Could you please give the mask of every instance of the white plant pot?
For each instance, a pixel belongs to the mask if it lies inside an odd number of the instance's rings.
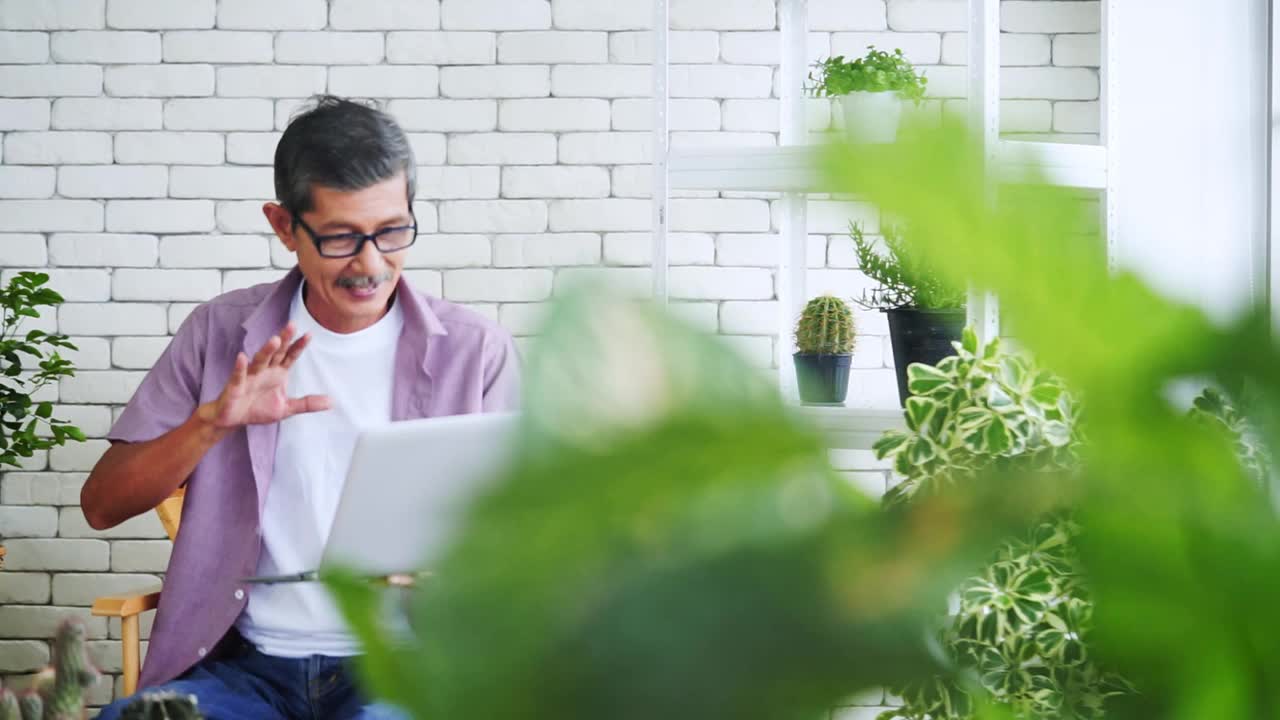
[[[845,129],[851,141],[861,143],[889,143],[895,140],[902,112],[903,102],[897,92],[872,92],[858,91],[839,97],[844,119]]]

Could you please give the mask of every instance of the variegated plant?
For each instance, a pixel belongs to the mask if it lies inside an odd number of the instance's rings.
[[[1074,546],[1077,528],[1065,514],[1046,518],[1025,537],[1008,540],[979,574],[966,580],[956,592],[956,606],[943,622],[938,639],[957,672],[892,689],[905,703],[882,717],[937,720],[973,717],[975,694],[991,700],[1019,718],[1098,718],[1106,697],[1129,690],[1126,682],[1093,663],[1085,639],[1091,627],[1092,603],[1081,579]],[[955,356],[944,359],[937,367],[915,364],[909,370],[911,396],[904,407],[909,431],[887,433],[874,447],[879,458],[891,457],[902,481],[885,500],[897,504],[944,482],[957,482],[993,468],[1070,472],[1075,465],[1077,403],[1053,374],[1037,369],[1027,356],[1002,351],[998,338],[980,348],[972,329],[966,329]]]

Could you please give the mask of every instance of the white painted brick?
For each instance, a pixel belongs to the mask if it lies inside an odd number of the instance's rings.
[[[1077,133],[1098,133],[1100,129],[1100,118],[1101,110],[1099,102],[1058,102],[1053,104],[1053,129],[1060,132]]]
[[[1091,33],[1099,31],[1101,20],[1100,2],[1090,2],[1051,0],[1004,0],[1001,7],[1000,17],[1002,30],[1006,32],[1060,33]]]
[[[112,159],[112,140],[110,134],[91,132],[13,132],[5,137],[5,158],[8,163],[36,165],[46,165],[110,163]]]
[[[270,228],[264,216],[261,201],[223,201],[217,203],[215,213],[217,230],[223,233],[237,234],[242,233],[258,233],[269,232]]]
[[[109,345],[104,338],[90,337],[75,337],[70,340],[77,346],[77,350],[61,350],[60,355],[72,362],[77,369],[110,369],[110,354]]]
[[[930,65],[939,63],[943,55],[941,34],[935,33],[913,32],[839,32],[832,34],[830,44],[830,55],[842,55],[848,58],[858,58],[866,54],[869,45],[888,51],[895,49],[901,49],[908,60],[914,64]]]
[[[1003,67],[1043,65],[1049,64],[1051,48],[1049,35],[1017,33],[1001,33],[1000,63]],[[952,65],[968,65],[968,52],[967,32],[946,33],[943,40],[941,64]]]
[[[61,624],[68,618],[74,616],[82,622],[90,639],[98,639],[105,638],[107,634],[107,618],[92,616],[87,607],[65,607],[72,604],[55,600],[56,606],[16,606],[0,607],[0,637],[13,638],[50,639],[56,634]],[[89,605],[91,602],[79,605]]]
[[[115,162],[122,164],[144,164],[148,163],[169,164],[215,165],[224,162],[224,141],[222,135],[213,133],[183,132],[120,132],[115,135]]]
[[[57,535],[57,510],[49,507],[23,506],[6,507],[0,506],[0,528],[3,528],[5,538],[51,538]],[[0,636],[5,636],[5,624],[0,620]]]
[[[49,128],[51,114],[50,109],[51,101],[47,99],[10,99],[0,98],[0,131],[17,130],[44,130]]]
[[[405,259],[405,267],[420,268],[438,268],[485,267],[491,265],[492,256],[490,242],[488,235],[472,234],[420,234],[416,243],[409,250]]]
[[[87,198],[146,198],[165,197],[168,186],[168,168],[161,166],[134,165],[130,166],[106,165],[63,166],[58,172],[58,193],[64,197]]]
[[[609,61],[609,38],[606,33],[582,31],[528,31],[503,33],[498,37],[497,50],[498,62],[519,64],[604,63]]]
[[[107,68],[104,82],[107,95],[123,97],[195,97],[212,95],[214,88],[214,69],[207,65],[170,64],[166,65],[132,65]]]
[[[218,68],[217,73],[217,94],[222,97],[267,97],[271,98],[292,97],[304,98],[325,91],[327,74],[326,68],[306,66],[272,65],[238,65]]]
[[[268,199],[274,196],[272,167],[242,167],[174,166],[170,171],[170,183],[169,194],[176,198],[253,199]]]
[[[56,183],[56,170],[51,167],[0,165],[0,198],[49,198],[53,196]]]
[[[351,65],[380,62],[384,56],[383,34],[367,32],[281,32],[275,38],[275,62],[289,64],[316,64],[323,65],[338,64]]]
[[[115,573],[142,572],[164,572],[167,568],[172,550],[172,544],[166,540],[122,540],[111,543],[111,571]]]
[[[613,295],[631,298],[643,299],[652,298],[652,269],[647,267],[642,268],[602,267],[572,267],[558,270],[555,277],[554,292],[555,296],[561,296],[578,288],[587,287],[603,289]]]
[[[207,232],[214,229],[214,203],[209,200],[112,200],[107,203],[106,216],[106,229],[111,232],[175,233],[194,232]]]
[[[1081,68],[1035,67],[1033,68],[1003,68],[1001,72],[1001,92],[1003,97],[1015,99],[1038,99],[1091,100],[1097,99],[1099,95],[1099,80],[1095,70]]]
[[[49,255],[46,251],[45,236],[37,234],[7,234],[0,236],[0,267],[40,267],[47,264]]]
[[[76,571],[106,571],[109,566],[109,547],[107,541],[80,539],[19,539],[5,541],[7,551],[5,571],[34,571],[47,572]],[[4,656],[5,652],[0,652],[0,657]]]
[[[670,134],[670,147],[674,150],[700,150],[712,148],[728,149],[746,147],[771,147],[777,145],[777,137],[771,133],[755,132],[731,132],[677,131]]]
[[[417,177],[417,191],[420,196],[432,199],[494,199],[499,198],[500,172],[498,167],[483,167],[438,165],[419,167]]]
[[[1047,101],[1027,100],[1007,100],[1000,103],[1000,114],[1001,130],[1005,132],[1049,132],[1053,119],[1053,111],[1051,103]]]
[[[829,200],[810,200],[807,206],[808,228],[811,233],[841,235],[849,233],[849,225],[851,221],[858,222],[866,233],[875,234],[879,232],[879,224],[878,213],[870,203]],[[781,223],[781,203],[772,203],[773,225],[777,228]]]
[[[273,237],[268,239],[272,266],[278,268],[293,268],[296,264],[296,256],[291,252],[280,242]],[[422,238],[421,232],[418,238]],[[225,289],[225,278],[224,280],[224,291]]]
[[[538,200],[457,200],[441,202],[440,207],[440,230],[447,233],[499,233],[540,232],[547,230],[548,212],[546,203]]]
[[[597,265],[601,258],[601,237],[592,233],[552,233],[532,235],[499,235],[494,238],[493,253],[493,264],[500,267],[521,267]]]
[[[766,301],[727,301],[720,304],[719,313],[719,325],[720,331],[727,334],[746,335],[771,335],[777,332],[780,325],[779,320],[780,304],[774,300]]]
[[[813,0],[809,3],[808,14],[808,25],[811,30],[826,31],[842,31],[885,30],[888,26],[886,11],[886,4],[884,0]],[[892,0],[896,3],[903,0]]]
[[[566,133],[560,136],[559,149],[559,162],[566,164],[598,164],[602,165],[647,163],[651,160],[652,136],[647,132],[585,132],[581,133]]]
[[[91,471],[111,443],[102,439],[92,439],[82,443],[73,443],[51,449],[49,459],[50,469],[67,472],[86,472]],[[126,402],[142,378],[142,373],[125,381],[125,386],[130,388],[130,395],[121,400],[112,399],[120,396],[106,394],[106,388],[114,386],[115,377],[102,383],[95,389],[93,394],[78,395],[74,388],[75,382],[68,385],[73,388],[69,391],[60,384],[60,394],[65,392],[68,398],[75,402]],[[95,370],[91,371],[80,371],[86,382],[92,382],[92,376],[104,373],[116,373],[117,371]],[[58,533],[60,537],[70,537],[61,527]],[[80,514],[78,508],[74,508],[75,513]]]
[[[670,293],[673,298],[702,300],[723,299],[733,300],[760,299],[771,299],[773,295],[772,271],[766,269],[707,267],[674,267],[669,270]]]
[[[88,641],[86,646],[90,660],[104,673],[118,673],[122,671],[122,655],[119,641]],[[148,641],[141,641],[140,646],[140,660],[145,663],[146,652]]]
[[[494,133],[460,134],[448,138],[448,159],[451,164],[468,165],[550,164],[556,163],[556,137],[550,133]]]
[[[653,185],[652,174],[652,165],[621,165],[613,167],[610,171],[611,179],[611,196],[621,198],[651,198]],[[715,197],[716,192],[698,191],[671,191],[671,197],[686,197],[700,193],[702,196]]]
[[[766,30],[775,28],[776,13],[774,0],[720,0],[714,3],[702,2],[676,2],[671,5],[670,14],[670,24],[673,29],[687,30]]]
[[[621,265],[625,266],[648,265],[652,264],[652,240],[650,232],[620,232],[605,234],[603,248],[604,261],[606,265]],[[674,233],[668,233],[668,261],[670,266],[693,265],[710,265],[714,263],[715,250],[712,236],[704,233]]]
[[[119,335],[165,335],[167,326],[164,305],[142,304],[96,303],[67,303],[59,306],[58,313],[59,326],[63,332],[73,335],[91,335],[108,337]]]
[[[0,0],[0,29],[35,30],[91,29],[104,27],[105,0]]]
[[[888,27],[895,31],[966,31],[968,24],[968,6],[966,0],[894,0],[888,4]]]
[[[109,280],[108,272],[104,269],[61,269],[45,268],[40,270],[50,276],[49,286],[58,291],[68,302],[105,301],[109,296],[108,288]],[[4,271],[0,276],[5,283],[16,273],[17,269]]]
[[[673,199],[670,204],[670,224],[672,230],[698,232],[752,232],[767,231],[770,226],[770,209],[768,201],[748,199]]]
[[[166,268],[260,268],[271,264],[267,238],[254,235],[176,235],[162,238],[159,245],[159,265]]]
[[[432,97],[438,96],[442,82],[439,68],[427,65],[404,65],[400,66],[379,65],[365,66],[334,67],[329,69],[329,92],[341,95],[358,95],[364,97],[392,97],[409,98]]]
[[[552,303],[525,302],[527,303],[508,303],[500,305],[498,322],[514,336],[533,336],[541,333],[551,307]]]
[[[1052,133],[1009,133],[1003,136],[1005,139],[1035,142],[1054,142],[1068,144],[1077,144],[1096,145],[1100,143],[1099,135],[1092,133],[1074,133],[1054,132]]]
[[[168,318],[168,331],[171,335],[176,333],[181,326],[182,323],[199,304],[197,303],[173,303],[169,305],[167,314]],[[228,290],[225,276],[224,278],[224,292]]]
[[[318,30],[324,28],[328,21],[328,3],[324,0],[275,0],[265,3],[255,0],[219,0],[217,10],[217,26],[221,29],[275,30]],[[355,29],[345,27],[336,29]]]
[[[121,29],[174,29],[213,28],[215,18],[215,0],[109,0],[107,7],[107,25],[112,28]]]
[[[568,131],[609,130],[611,121],[610,103],[606,100],[595,98],[531,98],[503,100],[499,106],[499,129],[505,131]]]
[[[103,227],[103,208],[100,202],[81,200],[0,200],[0,232],[12,232],[101,231]]]
[[[420,166],[429,165],[444,165],[447,155],[447,146],[446,135],[439,133],[407,133],[416,164]]]
[[[95,96],[101,94],[103,71],[101,67],[93,65],[51,65],[0,65],[0,96],[11,97],[84,96]]]
[[[126,63],[161,63],[161,37],[158,33],[119,31],[71,31],[54,33],[51,39],[50,48],[54,61],[61,63],[73,63],[78,62],[111,64]]]
[[[460,269],[443,272],[443,297],[451,301],[470,302],[531,302],[545,300],[550,296],[553,282],[553,272],[546,269]]]
[[[924,74],[928,81],[926,97],[931,98],[966,98],[968,73],[967,68],[962,66],[918,66],[916,70]],[[925,107],[918,109],[914,109],[909,104],[904,108],[904,112],[928,112],[927,102]],[[834,115],[843,121],[843,118],[839,111],[833,111]],[[843,127],[842,123],[838,126]]]
[[[29,640],[0,641],[0,672],[23,673],[32,673],[41,669],[50,663],[49,645],[43,641]]]
[[[62,98],[53,102],[52,128],[59,129],[102,130],[145,130],[160,129],[162,117],[161,101],[156,99],[80,98]]]
[[[462,303],[462,306],[494,322],[497,322],[497,313],[499,304],[495,303],[473,303]],[[517,351],[520,351],[517,346]]]
[[[436,270],[414,269],[406,269],[401,276],[414,287],[425,293],[434,297],[443,297],[442,287],[443,281],[441,272]]]
[[[723,129],[731,134],[737,132],[760,132],[775,133],[779,131],[780,104],[776,99],[752,98],[750,99],[729,99],[722,102]],[[821,131],[830,127],[832,102],[824,98],[809,98],[804,101],[805,116],[807,128],[812,131]]]
[[[671,63],[681,64],[698,63],[714,63],[720,59],[720,34],[713,31],[671,31],[668,36],[668,56]],[[627,64],[651,64],[653,55],[653,40],[651,30],[612,32],[609,37],[609,62]],[[770,62],[777,63],[780,56],[774,55]]]
[[[750,65],[776,65],[779,61],[781,50],[780,32],[776,31],[742,31],[720,33],[720,59],[727,63]],[[824,33],[808,33],[806,40],[806,59],[812,62],[833,53],[831,49],[831,35]],[[858,53],[865,52],[865,43]],[[876,35],[872,33],[863,33],[860,35]]]
[[[280,138],[280,133],[270,132],[268,133],[229,133],[226,137],[226,161],[229,163],[247,165],[273,165],[274,153]]]
[[[1090,34],[1065,34],[1057,35],[1053,38],[1052,59],[1055,66],[1074,66],[1097,67],[1101,66],[1101,50],[1100,35],[1096,33]]]
[[[502,196],[513,198],[572,198],[605,197],[609,195],[610,180],[608,171],[599,167],[547,166],[533,167],[513,166],[502,169]]]
[[[464,132],[491,131],[497,128],[498,105],[496,100],[462,100],[428,99],[418,100],[398,99],[389,101],[388,109],[406,131]]]
[[[0,606],[15,604],[22,604],[41,605],[47,603],[51,596],[51,584],[50,575],[46,573],[19,573],[6,571],[5,582],[0,584]]]
[[[497,41],[495,33],[481,32],[407,32],[388,32],[386,42],[386,53],[387,61],[394,64],[453,65],[493,64],[497,55]]]
[[[48,249],[49,259],[52,264],[62,266],[112,267],[130,266],[148,267],[155,265],[158,257],[156,237],[151,235],[69,234],[54,234],[49,238]]]
[[[811,295],[830,294],[845,297],[861,297],[864,290],[868,290],[877,285],[859,270],[843,269],[819,269],[808,272],[807,290]]]
[[[34,452],[32,457],[19,459],[19,470],[33,472],[37,472],[47,468],[47,451],[42,450]]]
[[[633,0],[552,0],[552,14],[555,28],[565,30],[640,30],[652,27],[653,9],[650,4]]]
[[[29,63],[44,63],[49,61],[50,55],[50,38],[47,33],[35,32],[22,32],[0,31],[0,63],[12,64]]]
[[[650,227],[652,207],[650,202],[643,200],[610,198],[606,199],[587,199],[555,200],[550,203],[550,229],[554,232],[589,231],[623,231],[646,230]]]
[[[160,589],[160,578],[152,575],[113,575],[68,573],[54,576],[52,590],[54,604],[66,606],[90,606],[98,596],[138,592]],[[81,515],[80,523],[84,522],[82,515],[77,508],[68,510]],[[150,517],[155,518],[154,513],[147,513],[138,518]],[[160,525],[157,519],[154,524]]]
[[[376,30],[437,29],[440,25],[440,9],[438,0],[331,0],[329,21],[332,28],[343,30]]]
[[[547,66],[531,65],[499,65],[501,66],[445,67],[439,70],[440,94],[447,97],[466,98],[542,97],[551,94],[551,72]]]
[[[646,66],[615,65],[604,64],[600,65],[558,65],[553,67],[551,73],[551,94],[561,97],[581,97],[586,98],[609,97],[646,97],[652,95],[652,70]]]
[[[216,270],[170,269],[119,269],[114,272],[112,278],[112,299],[122,301],[207,301],[221,292],[221,274]]]
[[[721,122],[721,107],[718,101],[710,99],[670,99],[668,105],[667,121],[669,130],[719,130]],[[648,99],[616,99],[611,102],[612,130],[651,130],[653,120],[652,101]]]
[[[225,64],[230,63],[269,63],[273,61],[273,35],[267,32],[247,32],[219,30],[215,31],[187,31],[167,32],[163,34],[163,61],[168,62],[201,62]]]
[[[753,97],[769,97],[772,90],[772,68],[761,66],[710,65],[673,65],[669,74],[671,97],[720,98]]]
[[[548,29],[552,27],[551,3],[546,0],[441,0],[441,27],[452,30],[492,30],[496,31]]]
[[[89,437],[102,437],[108,432],[111,424],[111,413],[109,408],[101,406],[83,405],[55,405],[54,416],[65,420],[78,427]],[[86,476],[79,474],[58,475],[61,488],[56,505],[78,505],[80,488]],[[98,369],[109,367],[110,357],[110,345],[106,338],[73,338],[74,342],[83,349],[91,345],[95,347],[95,353],[102,352],[106,357],[108,365]]]
[[[716,339],[728,346],[749,366],[753,368],[769,368],[773,366],[773,343],[772,338],[755,336],[741,336],[721,335]]]
[[[748,234],[724,233],[716,237],[716,264],[723,266],[773,267],[780,261],[783,241],[777,235],[756,233]],[[827,247],[826,237],[821,235],[810,235],[807,239],[806,249],[807,267],[818,268],[824,267]]]
[[[676,301],[667,303],[667,310],[679,320],[687,324],[697,331],[712,334],[718,333],[718,302],[700,302]]]
[[[285,270],[232,270],[224,272],[223,281],[223,292],[251,287],[255,285],[277,282],[285,275]]]
[[[58,533],[60,537],[68,538],[137,539],[159,539],[165,537],[164,528],[155,512],[145,512],[141,515],[136,515],[113,528],[102,530],[96,530],[89,527],[82,510],[77,507],[63,507],[60,512]],[[58,575],[54,576],[54,599],[58,598]],[[140,375],[143,373],[130,373]]]
[[[274,114],[272,101],[264,99],[243,99],[202,98],[198,99],[177,99],[166,102],[164,108],[164,128],[171,130],[269,130],[273,128]]]

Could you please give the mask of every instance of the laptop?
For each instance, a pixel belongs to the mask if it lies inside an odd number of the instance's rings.
[[[364,431],[358,437],[331,529],[321,559],[321,567],[339,566],[359,574],[382,577],[413,573],[429,567],[440,555],[459,528],[469,504],[495,479],[512,456],[518,415],[514,413],[487,413],[440,417],[391,423]],[[305,582],[318,580],[320,567],[296,573],[244,578],[245,583]]]

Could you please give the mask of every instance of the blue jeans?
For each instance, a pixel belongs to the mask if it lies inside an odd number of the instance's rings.
[[[229,649],[217,658],[203,660],[178,679],[142,692],[163,690],[195,695],[198,700],[198,708],[207,720],[407,720],[410,715],[393,707],[367,703],[353,683],[350,659],[316,655],[304,658],[284,658],[265,655],[238,637],[227,638]],[[115,702],[103,708],[98,720],[114,720],[136,695]]]

